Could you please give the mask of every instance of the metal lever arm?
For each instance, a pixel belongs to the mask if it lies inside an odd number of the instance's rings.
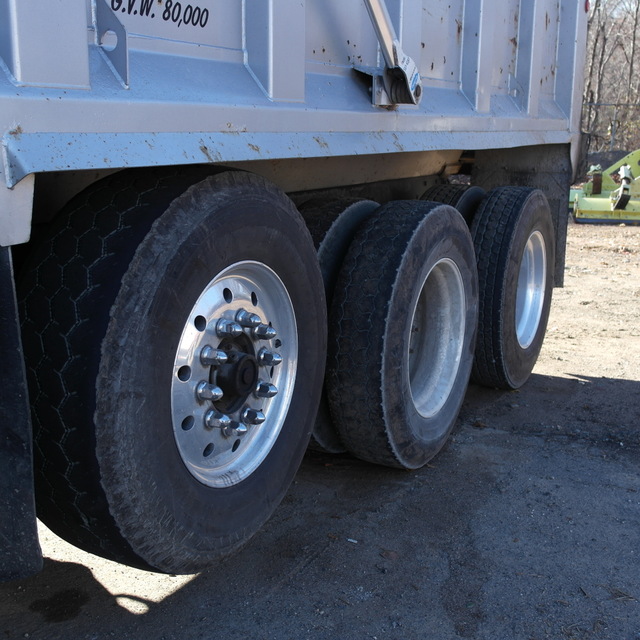
[[[384,77],[385,88],[389,97],[393,103],[418,104],[422,91],[420,76],[415,62],[404,53],[398,39],[387,9],[384,0],[364,0],[381,48],[386,66]]]
[[[612,208],[614,210],[624,210],[631,198],[630,186],[633,179],[631,172],[631,168],[628,164],[621,167],[618,172],[620,179],[620,187],[611,194]]]

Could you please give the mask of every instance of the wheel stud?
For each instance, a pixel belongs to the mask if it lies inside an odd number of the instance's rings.
[[[264,324],[260,324],[252,329],[252,333],[254,337],[260,340],[270,340],[276,337],[277,333],[275,329],[268,325]]]
[[[258,361],[261,366],[275,366],[279,365],[282,361],[282,356],[276,352],[271,351],[263,347],[258,353]]]
[[[278,391],[276,387],[272,384],[265,381],[259,380],[256,389],[255,393],[256,397],[261,398],[271,398],[277,395]]]
[[[248,406],[242,413],[242,422],[246,425],[260,425],[267,419],[262,411],[253,409]]]
[[[243,331],[242,326],[236,322],[231,321],[224,319],[220,319],[216,324],[216,333],[219,338],[233,337],[237,337],[241,335]]]
[[[221,428],[223,431],[231,426],[232,422],[231,418],[227,415],[219,412],[215,410],[209,410],[205,415],[204,419],[206,427],[211,429],[216,428]]]
[[[248,312],[244,309],[240,309],[235,316],[235,321],[243,327],[250,327],[248,328],[258,327],[261,323],[261,318],[257,314]]]
[[[216,366],[224,364],[227,362],[228,358],[227,354],[223,350],[215,349],[209,345],[207,345],[201,350],[200,357],[201,363],[206,366]]]
[[[197,386],[196,391],[197,396],[199,400],[204,401],[212,401],[214,402],[220,400],[223,396],[223,391],[218,386],[209,383],[205,381],[201,381]]]

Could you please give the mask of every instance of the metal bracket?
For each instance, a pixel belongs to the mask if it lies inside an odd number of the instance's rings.
[[[611,196],[612,210],[624,210],[631,199],[630,186],[633,178],[629,164],[621,166],[618,172],[621,183],[619,188],[612,192]]]
[[[125,28],[112,11],[106,0],[95,0],[95,19],[96,43],[99,49],[105,56],[109,65],[116,76],[125,88],[129,88],[128,50],[127,43],[127,34]]]
[[[358,70],[373,76],[373,87],[372,98],[375,105],[388,106],[398,104],[418,104],[422,94],[422,88],[420,76],[416,65],[412,58],[405,54],[398,39],[384,0],[365,0],[365,4],[381,47],[386,66],[383,71],[377,70],[373,73],[364,67]]]

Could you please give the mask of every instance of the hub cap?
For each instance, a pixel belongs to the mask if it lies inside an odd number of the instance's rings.
[[[418,413],[426,418],[436,415],[448,399],[455,382],[460,365],[462,350],[464,343],[466,310],[464,286],[461,274],[456,264],[449,259],[442,259],[434,265],[423,283],[413,314],[408,359],[410,389],[414,405]]]
[[[522,349],[528,348],[532,343],[538,330],[544,304],[546,283],[546,250],[544,238],[539,231],[535,231],[530,235],[524,250],[519,271],[516,299],[516,315],[515,319],[517,340]]]
[[[286,417],[295,384],[298,348],[295,314],[286,288],[275,272],[263,263],[244,261],[230,266],[215,277],[204,290],[192,309],[182,332],[174,363],[171,391],[173,430],[179,452],[190,473],[202,483],[212,487],[227,487],[242,481],[262,463],[278,438]]]

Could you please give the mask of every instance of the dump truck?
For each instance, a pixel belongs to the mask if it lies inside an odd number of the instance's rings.
[[[553,287],[562,285],[567,217],[566,195],[580,151],[580,101],[589,3],[571,0],[506,0],[500,3],[448,0],[0,0],[0,121],[2,140],[0,207],[2,401],[0,453],[0,571],[4,580],[28,576],[42,566],[35,515],[63,539],[95,554],[144,569],[176,573],[198,572],[240,548],[267,520],[283,497],[308,447],[408,470],[420,468],[443,446],[456,421],[470,379],[489,388],[517,389],[529,377],[543,342]]]

